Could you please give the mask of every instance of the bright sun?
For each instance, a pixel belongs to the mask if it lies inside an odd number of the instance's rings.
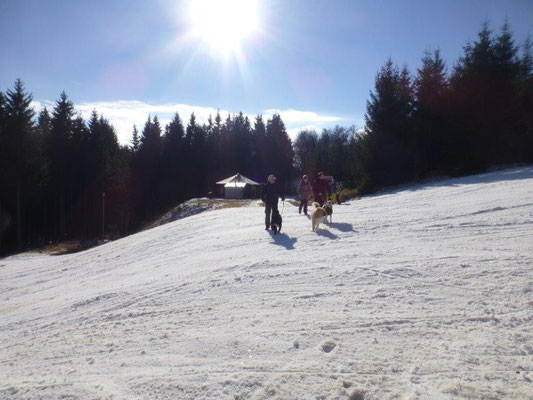
[[[203,42],[212,50],[226,55],[240,51],[241,42],[250,37],[259,30],[259,12],[257,0],[192,0],[190,3],[191,34]]]

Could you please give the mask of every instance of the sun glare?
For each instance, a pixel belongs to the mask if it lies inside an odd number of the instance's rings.
[[[238,52],[243,41],[249,38],[259,30],[259,17],[258,2],[255,0],[192,0],[190,3],[190,10],[191,32],[192,36],[200,40],[212,50],[226,55],[230,53]]]

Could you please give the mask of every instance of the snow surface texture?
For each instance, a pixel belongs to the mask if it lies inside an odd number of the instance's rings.
[[[228,208],[241,207],[247,205],[258,205],[258,200],[217,199],[198,198],[196,199],[192,199],[178,205],[147,226],[147,229],[151,229],[161,225],[198,214],[202,212],[224,208]]]
[[[158,399],[533,399],[533,167],[524,167],[407,188],[334,207],[333,222],[313,234],[310,220],[286,203],[282,233],[276,236],[264,230],[262,209],[256,206],[203,212],[81,253],[59,256],[24,254],[0,260],[0,398]]]

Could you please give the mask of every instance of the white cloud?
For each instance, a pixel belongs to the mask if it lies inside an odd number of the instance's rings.
[[[290,137],[294,140],[297,136],[300,131],[305,130],[309,130],[316,131],[319,135],[324,127],[325,126],[321,126],[314,124],[310,124],[308,125],[298,126],[294,128],[287,129],[287,132]]]
[[[274,109],[267,109],[264,113],[270,116],[275,113],[279,113],[286,125],[287,124],[300,123],[303,121],[310,123],[338,122],[342,121],[342,118],[336,116],[322,115],[316,113],[312,111],[303,111],[291,109],[284,110]]]
[[[32,100],[30,104],[30,107],[33,108],[34,112],[37,114],[41,111],[43,107],[41,102],[36,100]]]
[[[91,102],[75,104],[75,108],[84,119],[88,120],[93,110],[97,111],[99,115],[102,115],[112,123],[116,130],[119,141],[123,144],[130,143],[134,123],[140,132],[149,115],[157,115],[163,128],[172,118],[177,111],[186,125],[193,111],[199,123],[206,123],[210,115],[215,116],[218,108],[176,103],[151,104],[135,100],[122,100],[120,101],[113,101]],[[268,109],[261,112],[266,120],[276,113],[280,114],[286,126],[289,135],[293,140],[301,129],[314,129],[320,132],[323,128],[344,122],[350,124],[349,120],[337,116],[320,114],[316,112],[291,109],[282,110],[278,109]],[[37,113],[44,106],[40,101],[34,101],[34,107]],[[228,110],[221,109],[220,113],[224,121],[228,114]],[[44,105],[50,109],[54,107],[54,102],[45,101]],[[247,114],[253,124],[256,114]]]

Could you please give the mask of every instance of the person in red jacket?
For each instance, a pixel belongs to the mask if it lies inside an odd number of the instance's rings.
[[[325,202],[329,199],[330,194],[329,190],[329,186],[325,179],[324,172],[319,172],[316,179],[314,181],[312,186],[313,192],[314,201],[323,206]]]

